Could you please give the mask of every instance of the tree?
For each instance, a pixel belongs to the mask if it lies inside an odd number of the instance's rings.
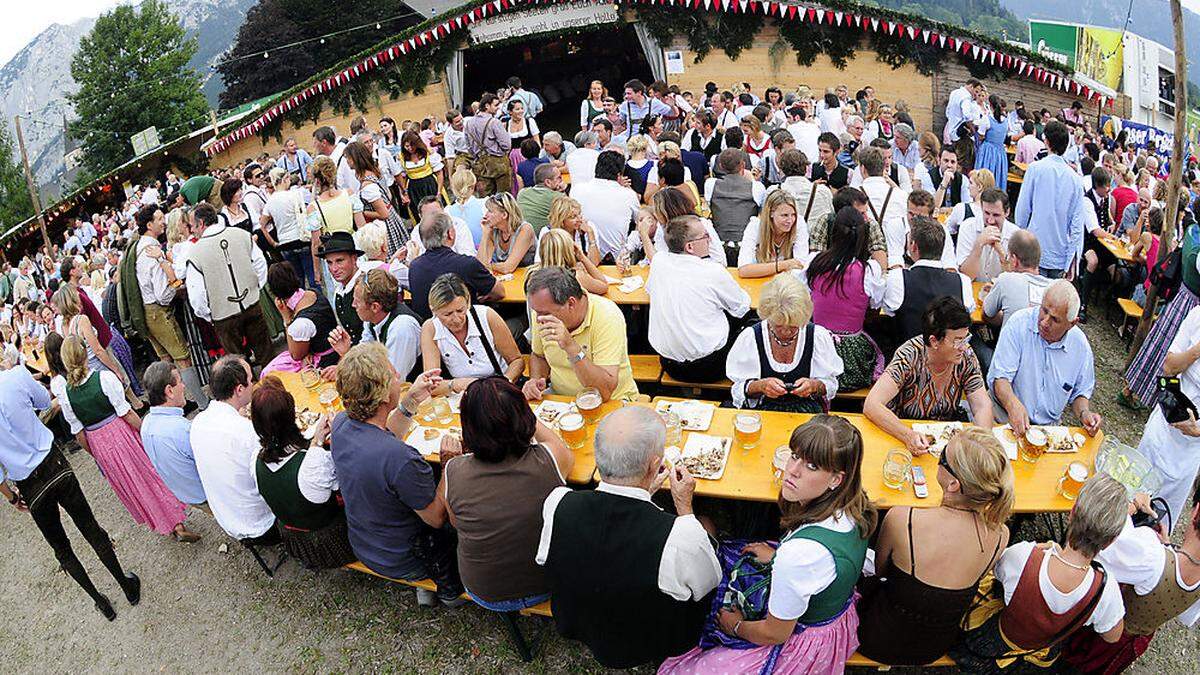
[[[381,40],[421,21],[422,17],[405,4],[394,0],[344,0],[340,2],[325,0],[260,0],[249,12],[227,57],[216,66],[226,86],[220,98],[221,108],[227,109],[286,90],[319,72],[360,52]],[[358,26],[367,27],[331,36],[334,32]]]
[[[13,140],[4,126],[0,124],[0,227],[0,231],[6,230],[14,225],[23,221],[33,215],[34,211],[22,167],[16,156]]]
[[[194,39],[188,39],[177,18],[161,0],[146,0],[138,7],[121,5],[100,17],[91,31],[83,38],[71,64],[72,75],[80,89],[69,97],[79,118],[69,125],[71,134],[80,140],[84,153],[81,166],[83,174],[100,175],[133,158],[131,135],[153,125],[166,141],[197,126],[204,121],[208,107],[200,88],[202,83],[198,74],[186,65],[198,49]]]

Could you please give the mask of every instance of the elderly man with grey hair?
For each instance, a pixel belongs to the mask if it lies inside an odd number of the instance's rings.
[[[1102,426],[1103,418],[1089,407],[1095,384],[1093,352],[1083,331],[1077,326],[1080,303],[1079,295],[1072,284],[1064,279],[1049,284],[1039,306],[1019,310],[1004,322],[988,374],[988,384],[997,403],[996,415],[1002,422],[1005,413],[1015,435],[1022,436],[1030,425],[1059,425],[1063,410],[1069,404],[1088,434],[1095,435]]]
[[[598,145],[599,139],[596,133],[588,130],[578,132],[575,137],[575,144],[576,148],[565,160],[566,172],[571,176],[571,185],[578,185],[594,179],[595,168],[599,155]]]
[[[565,169],[567,157],[576,150],[576,145],[570,141],[564,140],[558,131],[548,131],[542,135],[542,150],[539,157],[550,160],[551,165],[555,166],[561,171]]]
[[[916,132],[910,125],[901,122],[894,125],[893,129],[892,150],[893,163],[906,169],[912,174],[919,166],[923,166],[920,157],[919,147],[916,142]]]
[[[453,273],[462,278],[470,291],[472,303],[497,301],[504,298],[504,287],[476,257],[454,251],[455,229],[451,216],[443,211],[438,211],[423,219],[417,231],[425,251],[409,264],[407,284],[411,294],[411,307],[424,321],[432,317],[428,302],[429,291],[436,279],[444,273]]]
[[[617,409],[601,420],[595,434],[595,457],[601,480],[596,490],[574,490],[561,486],[550,493],[543,506],[543,526],[535,561],[545,569],[550,586],[554,618],[560,635],[583,642],[602,665],[611,668],[629,668],[679,654],[695,646],[721,572],[713,541],[691,510],[696,480],[681,466],[670,467],[663,462],[665,427],[653,408],[633,406]],[[668,483],[677,516],[668,513],[650,501],[652,494]]]

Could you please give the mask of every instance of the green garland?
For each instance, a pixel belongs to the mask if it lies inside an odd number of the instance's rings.
[[[843,71],[855,55],[860,35],[848,35],[848,29],[821,24],[817,24],[800,21],[776,21],[780,35],[790,44],[795,52],[797,64],[804,67],[812,66],[819,55],[825,54],[836,68]]]
[[[722,12],[712,12],[706,13],[690,9],[647,4],[635,6],[638,20],[644,23],[649,33],[662,45],[669,45],[680,35],[684,37],[690,50],[695,54],[694,63],[700,63],[715,47],[721,49],[730,59],[735,60],[747,49],[752,47],[754,39],[764,26],[766,17],[759,13],[738,14]]]
[[[944,71],[944,62],[947,56],[946,51],[933,44],[927,44],[917,40],[911,40],[906,37],[880,32],[870,32],[869,39],[872,47],[877,53],[877,60],[888,64],[894,69],[898,69],[907,64],[913,65],[917,71],[926,76],[930,76]]]

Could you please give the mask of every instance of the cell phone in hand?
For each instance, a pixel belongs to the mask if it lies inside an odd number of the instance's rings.
[[[917,498],[923,499],[928,497],[928,490],[924,471],[922,466],[912,466],[912,473],[914,492]]]
[[[1131,517],[1133,525],[1137,527],[1145,526],[1154,528],[1168,516],[1169,512],[1169,508],[1165,500],[1160,497],[1156,497],[1151,500],[1150,505],[1155,514],[1152,515],[1140,510]]]

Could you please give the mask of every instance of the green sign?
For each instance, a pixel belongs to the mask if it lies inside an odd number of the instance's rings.
[[[1058,23],[1030,20],[1029,24],[1030,34],[1030,49],[1038,54],[1074,69],[1076,61],[1076,51],[1078,32],[1077,26]]]

